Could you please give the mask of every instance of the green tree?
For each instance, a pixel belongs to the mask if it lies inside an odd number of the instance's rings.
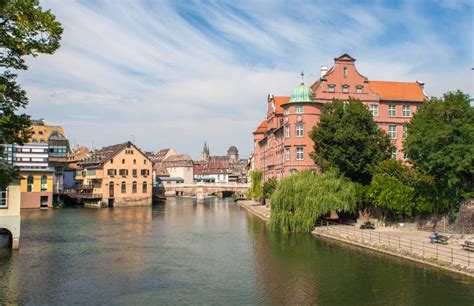
[[[249,198],[256,199],[260,199],[262,195],[262,172],[259,170],[254,170],[250,172],[251,183],[251,187],[248,191]]]
[[[272,195],[278,184],[277,178],[273,177],[269,179],[263,184],[262,192],[264,200],[265,199],[270,199]]]
[[[45,11],[39,6],[38,1],[30,0],[0,0],[0,45],[1,49],[0,66],[0,143],[5,144],[17,143],[22,144],[30,138],[30,118],[25,114],[18,114],[19,109],[27,107],[28,101],[26,93],[17,82],[17,75],[12,71],[17,70],[27,70],[25,56],[36,56],[41,53],[52,54],[60,45],[60,40],[63,30],[60,24],[49,10]],[[0,163],[0,187],[4,187],[15,173],[6,164]],[[3,155],[3,146],[0,151]]]
[[[371,183],[366,190],[366,200],[378,207],[382,209],[383,215],[401,218],[405,216],[412,216],[416,214],[438,211],[441,209],[436,205],[436,190],[433,178],[422,174],[418,171],[403,164],[399,161],[393,159],[389,159],[379,163],[375,168],[373,178]]]
[[[322,112],[319,124],[315,126],[311,132],[311,137],[314,142],[314,152],[312,157],[316,163],[324,169],[333,167],[337,169],[345,176],[356,182],[366,185],[370,183],[374,165],[379,162],[390,157],[390,141],[387,134],[377,126],[373,120],[372,115],[360,100],[350,98],[349,101],[334,100],[330,103],[326,104]]]
[[[408,125],[408,134],[404,144],[404,149],[410,162],[422,173],[433,176],[438,187],[439,201],[445,203],[447,209],[453,212],[457,211],[461,199],[472,196],[474,192],[474,110],[470,105],[470,97],[462,92],[447,92],[442,98],[433,98],[424,104],[422,108],[414,115],[413,119]]]
[[[272,196],[271,215],[270,224],[272,229],[288,233],[306,233],[311,232],[314,228],[316,219],[325,215],[332,210],[350,212],[354,211],[357,200],[357,195],[356,184],[341,176],[334,170],[330,170],[321,175],[319,175],[309,170],[305,170],[296,174],[285,177],[280,181]]]

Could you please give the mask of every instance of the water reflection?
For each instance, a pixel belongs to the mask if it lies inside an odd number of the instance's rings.
[[[468,304],[473,298],[473,285],[468,280],[442,272],[436,272],[418,265],[330,242],[315,239],[309,235],[285,236],[270,232],[262,221],[250,215],[230,200],[207,199],[203,205],[189,199],[177,199],[151,207],[92,209],[29,210],[22,214],[22,238],[20,251],[0,250],[0,304],[70,304],[78,302],[96,304],[334,304]]]
[[[371,304],[382,305],[390,304],[397,305],[413,304],[444,305],[465,304],[474,298],[474,287],[469,278],[447,273],[403,260],[331,241],[316,239],[310,235],[283,235],[269,231],[267,227],[253,216],[248,216],[248,232],[252,239],[255,256],[254,268],[262,291],[271,304],[282,304],[363,305]]]

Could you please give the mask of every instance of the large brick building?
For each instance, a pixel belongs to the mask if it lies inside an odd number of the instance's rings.
[[[329,69],[325,66],[321,66],[321,77],[308,87],[302,82],[293,92],[291,96],[277,96],[269,95],[267,101],[268,105],[266,119],[262,121],[253,133],[254,143],[254,151],[252,157],[252,168],[262,170],[264,180],[273,177],[280,178],[293,172],[308,168],[317,169],[310,155],[313,150],[314,144],[309,134],[314,125],[319,123],[321,112],[324,104],[330,102],[333,98],[346,100],[352,97],[361,100],[373,114],[375,122],[390,135],[393,145],[392,158],[403,159],[403,140],[406,135],[405,123],[411,120],[413,114],[417,109],[427,98],[423,90],[423,83],[413,82],[372,81],[358,72],[355,66],[355,59],[345,54],[337,58],[333,67]]]

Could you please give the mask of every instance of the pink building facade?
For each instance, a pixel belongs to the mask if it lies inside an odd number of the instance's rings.
[[[291,173],[305,169],[318,169],[311,158],[311,154],[314,149],[314,144],[309,134],[313,127],[319,123],[321,112],[325,103],[331,102],[333,98],[347,100],[351,97],[361,100],[373,114],[374,120],[389,136],[392,142],[392,157],[403,160],[403,141],[406,136],[406,129],[405,124],[410,120],[417,109],[427,98],[423,90],[423,84],[418,82],[369,81],[367,77],[360,74],[355,67],[355,59],[346,54],[335,59],[335,64],[331,69],[321,66],[321,77],[310,86],[306,87],[303,82],[295,89],[290,97],[269,95],[267,101],[267,114],[265,118],[253,133],[254,142],[253,167],[262,171],[264,180],[274,177],[278,179]]]

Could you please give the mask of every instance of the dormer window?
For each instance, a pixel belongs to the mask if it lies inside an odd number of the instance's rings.
[[[334,93],[335,91],[335,85],[331,84],[329,85],[328,86],[328,92]]]
[[[345,66],[343,69],[343,75],[345,79],[347,76],[347,69]]]
[[[362,92],[363,86],[359,85],[357,86],[356,87],[356,93],[361,94]]]
[[[343,85],[342,88],[342,93],[349,93],[349,85]]]

